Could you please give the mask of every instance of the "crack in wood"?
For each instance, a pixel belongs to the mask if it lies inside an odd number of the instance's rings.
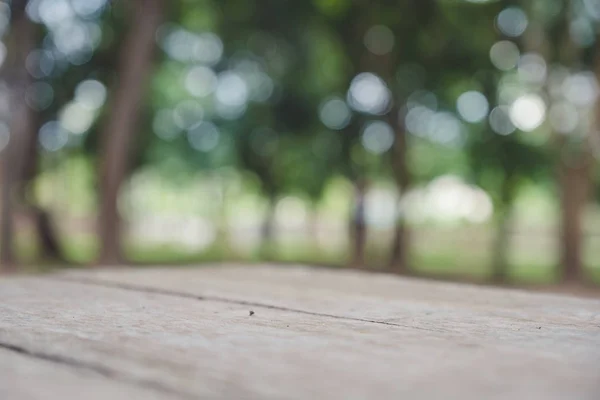
[[[156,391],[171,396],[187,400],[196,399],[199,397],[192,394],[180,391],[164,385],[156,381],[135,378],[125,375],[118,371],[108,368],[104,366],[87,362],[70,357],[54,354],[50,354],[32,350],[24,347],[4,342],[0,342],[0,348],[20,355],[61,365],[94,373],[107,379],[117,381],[122,383]]]
[[[46,276],[45,279],[57,280],[61,282],[85,284],[108,288],[154,294],[191,299],[199,301],[211,301],[238,305],[248,307],[254,307],[267,309],[313,316],[317,317],[374,324],[439,333],[453,333],[452,331],[444,329],[436,329],[371,319],[346,316],[310,311],[288,307],[252,301],[233,299],[217,296],[209,296],[178,292],[173,290],[126,284],[99,279],[94,279],[75,277]]]

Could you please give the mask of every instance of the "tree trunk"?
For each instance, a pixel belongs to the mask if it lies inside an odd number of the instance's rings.
[[[276,218],[275,214],[276,202],[276,197],[270,197],[268,201],[267,212],[263,220],[261,231],[261,258],[265,260],[273,260],[273,250],[275,242],[275,226]]]
[[[215,222],[216,226],[216,235],[215,242],[222,252],[222,257],[225,259],[233,254],[232,253],[230,243],[229,223],[228,216],[228,198],[229,194],[228,187],[228,183],[226,180],[222,179],[219,185],[219,189],[221,193],[221,201],[219,206],[217,218]]]
[[[492,262],[491,281],[495,283],[505,283],[508,279],[508,253],[510,241],[510,233],[511,221],[510,212],[501,212],[497,219],[496,226],[495,236],[492,249]]]
[[[588,159],[589,157],[583,156],[576,165],[564,160],[560,168],[559,185],[561,204],[561,220],[560,228],[561,250],[560,256],[561,266],[561,277],[564,282],[572,282],[579,281],[584,278],[583,264],[582,257],[584,236],[583,229],[583,216],[590,189],[590,173],[592,163]]]
[[[35,229],[38,237],[40,249],[40,254],[43,260],[58,262],[62,263],[66,262],[65,258],[62,253],[61,247],[58,239],[57,230],[53,223],[49,212],[36,206],[32,211],[34,218]]]
[[[559,135],[557,142],[561,154],[558,163],[558,173],[557,182],[560,195],[560,226],[559,230],[560,246],[560,277],[563,282],[571,282],[580,281],[584,276],[582,254],[584,237],[582,220],[590,188],[591,163],[592,159],[589,138],[576,137],[580,132],[575,132],[567,136]],[[561,18],[559,27],[561,40],[556,42],[557,61],[563,65],[573,69],[579,69],[584,59],[583,49],[573,42],[570,32],[571,21],[574,17],[574,7],[567,7]],[[590,120],[590,126],[582,128],[593,128],[584,133],[593,134],[598,123]],[[596,42],[596,68],[600,65],[597,60],[600,56],[597,52],[600,43]]]
[[[151,71],[155,45],[155,33],[163,21],[165,0],[136,0],[130,30],[124,40],[117,70],[117,77],[112,88],[113,97],[105,124],[101,134],[100,169],[99,179],[100,201],[98,232],[100,244],[99,264],[119,264],[123,262],[122,239],[122,221],[118,208],[118,200],[119,192],[128,172],[128,161],[132,148],[138,119],[147,81]]]
[[[510,244],[510,230],[512,223],[512,213],[517,191],[517,186],[515,178],[508,174],[503,179],[500,190],[500,201],[496,223],[496,229],[494,241],[492,247],[491,276],[491,281],[495,283],[504,283],[508,280],[509,270],[508,255]]]
[[[19,176],[19,181],[15,184],[17,192],[17,198],[31,216],[33,222],[39,245],[39,254],[42,260],[48,260],[62,263],[66,261],[62,254],[59,242],[58,235],[49,212],[38,205],[31,190],[34,181],[37,175],[39,155],[38,148],[38,134],[42,123],[42,119],[40,113],[34,110],[30,110],[28,129],[32,130],[26,135],[27,143],[23,143],[24,147],[24,156],[21,170]]]
[[[367,237],[366,215],[366,207],[365,202],[366,198],[367,186],[365,182],[359,179],[355,184],[355,198],[354,213],[351,222],[350,230],[351,260],[351,266],[355,268],[365,268],[365,253]]]
[[[390,260],[389,270],[392,272],[401,274],[409,272],[409,264],[408,247],[410,231],[403,220],[401,218],[397,223],[395,227]]]
[[[392,151],[392,163],[393,171],[398,189],[400,193],[401,199],[405,196],[409,189],[410,185],[410,175],[407,162],[408,148],[407,132],[402,121],[402,116],[398,114],[397,110],[393,109],[390,114],[390,122],[395,129],[395,140]],[[407,273],[410,268],[409,245],[410,233],[404,217],[405,213],[404,210],[400,210],[396,224],[395,232],[391,255],[389,263],[389,271],[396,273]]]
[[[13,216],[12,194],[13,179],[10,167],[10,159],[8,149],[5,149],[2,160],[2,185],[0,189],[2,191],[1,195],[0,224],[0,266],[3,272],[12,272],[15,268],[15,264],[13,244],[14,225]]]
[[[7,271],[14,270],[16,261],[14,251],[14,226],[15,206],[14,202],[26,160],[27,143],[35,139],[30,136],[35,133],[31,126],[32,122],[31,111],[25,100],[26,90],[33,81],[25,67],[27,57],[36,44],[36,25],[30,21],[25,12],[26,1],[21,0],[12,1],[11,10],[12,19],[11,31],[7,43],[7,56],[2,73],[3,77],[10,85],[11,105],[10,134],[9,143],[2,153],[2,176],[0,219],[0,265]]]

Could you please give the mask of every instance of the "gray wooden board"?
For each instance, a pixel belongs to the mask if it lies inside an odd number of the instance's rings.
[[[225,267],[73,271],[41,277],[6,278],[0,281],[0,399],[124,398],[315,399],[394,399],[404,396],[420,399],[600,399],[600,301],[594,300],[399,278],[390,276],[295,267]],[[95,397],[79,395],[85,387],[94,392]]]
[[[112,379],[107,379],[100,373],[89,369],[79,368],[49,360],[45,360],[28,354],[21,354],[15,350],[0,349],[0,399],[40,400],[47,399],[126,400],[134,398],[153,400],[169,399],[169,397],[151,388],[144,388]]]

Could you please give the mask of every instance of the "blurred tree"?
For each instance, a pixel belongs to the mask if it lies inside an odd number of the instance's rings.
[[[594,161],[591,142],[596,134],[598,127],[594,121],[595,117],[591,112],[589,124],[582,124],[582,133],[568,136],[558,135],[557,142],[559,147],[558,164],[558,181],[561,205],[560,234],[561,251],[560,256],[561,267],[560,275],[563,281],[572,282],[585,280],[583,257],[585,233],[584,223],[585,209],[589,201],[592,187],[591,174]],[[588,63],[578,44],[574,42],[572,28],[576,15],[572,15],[578,6],[573,1],[564,1],[564,11],[565,21],[560,23],[563,36],[561,41],[556,42],[561,48],[555,49],[554,58],[573,71],[583,68],[597,70],[600,58],[592,55]]]
[[[556,167],[556,178],[560,201],[560,226],[559,231],[560,257],[559,274],[562,280],[571,282],[584,280],[583,250],[585,237],[583,221],[585,210],[591,194],[591,175],[594,162],[592,150],[592,143],[597,127],[594,122],[593,108],[587,111],[585,106],[577,105],[577,127],[570,133],[555,132],[554,139]],[[596,46],[589,46],[577,41],[576,21],[588,18],[586,8],[580,2],[569,0],[560,0],[552,3],[557,11],[549,17],[543,12],[543,8],[533,9],[534,21],[542,28],[531,34],[539,40],[530,40],[545,56],[549,63],[554,63],[566,68],[567,76],[564,85],[568,85],[568,79],[573,79],[586,70],[597,70]],[[597,80],[592,84],[596,85],[594,102],[598,102]],[[599,41],[596,34],[592,43]]]
[[[6,269],[11,269],[16,261],[14,248],[15,198],[26,160],[27,160],[28,144],[35,141],[32,113],[26,102],[26,92],[32,81],[25,67],[27,57],[36,44],[36,26],[27,16],[25,11],[27,4],[26,0],[12,1],[11,10],[12,28],[8,39],[7,52],[8,59],[4,63],[2,73],[4,80],[9,84],[9,95],[11,100],[10,133],[8,145],[3,151],[2,180],[2,198],[0,218],[0,262]]]
[[[119,263],[123,261],[122,219],[119,210],[118,201],[119,193],[128,171],[128,160],[131,154],[136,130],[136,125],[144,97],[147,80],[152,69],[152,61],[154,52],[156,32],[163,22],[166,4],[164,0],[137,0],[130,4],[131,20],[130,28],[123,41],[115,79],[112,85],[109,108],[100,137],[100,173],[99,177],[100,203],[98,226],[98,234],[100,242],[100,251],[98,262],[106,265]]]
[[[545,148],[526,142],[523,135],[515,130],[500,100],[499,85],[504,73],[491,69],[489,56],[485,49],[491,47],[493,42],[488,41],[483,48],[473,47],[471,57],[475,60],[478,80],[492,113],[484,125],[475,125],[469,140],[467,149],[470,163],[470,174],[475,183],[487,191],[491,196],[494,206],[495,233],[491,253],[491,280],[495,282],[506,282],[509,277],[508,252],[509,254],[513,210],[519,191],[523,185],[533,180],[540,181],[547,177],[545,173],[550,165],[550,160]],[[494,13],[501,12],[515,2],[508,0],[499,2],[500,9],[493,9]],[[506,131],[498,126],[498,120],[505,121]],[[498,40],[510,40],[510,37],[499,37]],[[490,18],[487,22],[490,26],[493,23]]]
[[[402,10],[396,11],[403,16],[402,20],[397,22],[391,17],[395,14],[390,10],[382,9],[380,18],[384,21],[390,18],[390,24],[395,34],[397,44],[385,61],[388,65],[386,71],[382,73],[392,90],[394,104],[389,115],[390,123],[395,132],[395,138],[392,155],[392,168],[397,187],[402,197],[406,195],[410,189],[413,180],[409,164],[409,145],[410,141],[405,124],[405,108],[409,93],[405,93],[402,88],[407,82],[396,82],[397,76],[397,66],[403,63],[414,63],[418,65],[427,62],[426,58],[436,54],[425,55],[421,48],[422,33],[428,30],[435,29],[435,18],[439,15],[436,1],[426,0],[428,1],[413,1],[404,3]],[[400,208],[395,231],[389,265],[392,271],[406,273],[410,268],[410,233],[407,225],[405,212]]]
[[[28,57],[27,71],[38,79],[29,89],[29,101],[35,115],[36,129],[36,140],[30,143],[22,200],[31,210],[39,239],[42,258],[63,263],[68,261],[62,251],[57,226],[66,221],[51,216],[51,208],[42,205],[34,188],[36,181],[45,172],[57,172],[62,164],[73,158],[83,155],[92,158],[97,156],[98,119],[96,114],[101,114],[104,101],[104,87],[101,82],[108,80],[116,66],[117,37],[123,30],[123,19],[120,14],[120,7],[113,8],[110,4],[99,2],[83,8],[70,5],[78,10],[61,24],[57,24],[50,14],[39,15],[46,5],[40,2],[30,3],[29,15],[43,28],[44,38],[37,43],[38,47]],[[86,42],[77,42],[78,46],[65,49],[65,37],[60,34],[62,24],[69,28],[86,26]],[[69,125],[69,117],[84,121],[91,111],[90,127],[81,131]],[[47,148],[48,136],[57,138],[65,132],[69,136],[63,147]],[[40,138],[44,125],[53,129],[46,129],[46,138]],[[84,99],[79,98],[82,93],[96,97]],[[96,38],[94,32],[102,33]],[[87,110],[82,116],[82,107]]]
[[[0,252],[3,264],[10,265],[16,262],[14,251],[14,224],[17,211],[27,211],[31,218],[38,238],[40,255],[44,260],[64,261],[53,224],[48,212],[37,205],[30,187],[37,174],[39,154],[38,149],[38,134],[43,122],[43,116],[35,107],[36,99],[31,96],[35,90],[34,80],[27,68],[28,59],[39,42],[41,30],[26,14],[27,1],[13,1],[11,5],[12,22],[7,47],[8,60],[5,62],[2,75],[8,83],[11,92],[12,114],[10,121],[10,136],[4,159],[4,177],[2,209],[2,238],[0,242]]]
[[[520,188],[530,181],[543,179],[549,163],[549,159],[542,148],[538,148],[524,143],[519,139],[518,134],[514,134],[505,136],[494,132],[492,126],[486,124],[485,130],[471,140],[469,146],[471,176],[476,183],[490,194],[495,208],[494,219],[496,228],[492,251],[491,279],[495,282],[506,282],[509,277],[508,270],[508,254],[510,243],[513,208]],[[489,98],[494,98],[496,93],[491,93]]]
[[[72,132],[65,126],[65,122],[55,120],[66,116],[79,117],[74,111],[81,111],[80,103],[74,102],[73,93],[84,80],[92,78],[103,79],[108,71],[113,69],[112,58],[114,36],[111,40],[113,30],[120,28],[118,21],[103,11],[111,8],[100,2],[89,7],[79,8],[67,17],[53,14],[48,7],[51,3],[14,1],[11,5],[15,19],[10,35],[13,39],[7,50],[9,59],[17,59],[19,52],[11,45],[29,31],[34,37],[30,48],[20,47],[25,58],[22,65],[9,67],[28,80],[24,93],[28,116],[26,126],[14,127],[18,133],[26,129],[28,134],[19,134],[19,142],[23,154],[19,156],[21,165],[15,164],[15,187],[13,198],[30,217],[38,237],[39,255],[42,259],[62,263],[66,262],[62,251],[55,219],[51,215],[50,209],[41,203],[35,183],[43,172],[51,172],[49,166],[56,167],[78,151],[79,140],[86,132]],[[74,30],[87,40],[66,43],[67,37],[62,33]],[[99,50],[95,51],[95,36],[91,33],[103,31]],[[87,138],[95,138],[93,126]],[[92,145],[89,154],[95,154],[96,150]],[[79,12],[87,13],[82,17]]]
[[[273,247],[275,207],[278,197],[290,190],[308,190],[312,199],[319,190],[307,184],[307,180],[297,179],[296,172],[289,168],[290,160],[299,154],[298,143],[307,143],[306,137],[315,125],[316,114],[312,109],[314,102],[308,84],[313,79],[307,66],[309,45],[305,39],[311,8],[304,2],[265,1],[251,11],[247,10],[248,4],[233,1],[222,4],[224,14],[235,20],[237,24],[224,26],[221,33],[228,55],[229,67],[233,72],[244,77],[251,82],[252,74],[264,73],[273,88],[269,96],[249,101],[244,115],[232,121],[223,120],[220,124],[235,133],[235,146],[240,166],[257,177],[266,201],[266,211],[261,230],[261,256],[271,259]],[[321,171],[312,177],[314,183],[320,182],[317,186],[324,186],[328,171]],[[314,157],[304,152],[311,158],[302,161],[309,164]]]
[[[561,201],[561,269],[566,279],[575,280],[582,274],[583,210],[589,197],[594,166],[590,143],[596,125],[588,125],[587,111],[577,105],[578,134],[559,133],[555,128],[555,75],[566,70],[563,86],[599,71],[594,30],[590,39],[581,33],[599,19],[587,14],[590,4],[577,0],[428,1],[350,0],[275,1],[215,0],[163,2],[155,0],[103,3],[93,12],[81,15],[80,0],[70,3],[70,16],[49,14],[51,0],[40,0],[44,13],[31,6],[28,13],[47,36],[27,42],[28,30],[23,1],[11,1],[13,24],[27,29],[12,30],[6,42],[9,53],[2,70],[13,94],[12,138],[26,123],[28,133],[11,142],[3,154],[4,166],[21,151],[19,171],[4,167],[3,195],[14,200],[2,203],[2,231],[12,232],[9,217],[18,202],[39,213],[37,223],[44,253],[58,259],[60,251],[46,211],[68,207],[52,207],[31,195],[41,193],[38,186],[76,156],[99,161],[100,212],[98,230],[102,263],[122,261],[121,219],[117,205],[121,184],[134,169],[148,168],[166,180],[186,186],[191,181],[219,181],[223,167],[234,167],[236,177],[249,177],[269,205],[262,227],[264,256],[273,257],[275,204],[288,193],[312,202],[314,214],[331,178],[341,175],[354,185],[350,218],[351,258],[357,266],[365,263],[367,182],[394,182],[400,199],[389,263],[390,270],[404,274],[410,265],[410,241],[404,197],[409,191],[447,173],[466,176],[489,194],[494,204],[493,279],[508,279],[508,252],[514,204],[524,184],[547,185],[551,164]],[[515,102],[527,96],[538,99],[549,118],[533,131],[515,129]],[[79,85],[93,84],[100,92],[113,77],[108,106],[97,105],[88,130],[71,126],[89,116],[78,99]],[[60,43],[61,25],[86,30],[91,51],[71,52]],[[59,150],[49,148],[37,134],[48,122],[69,137]],[[19,109],[26,93],[31,104],[42,87],[52,98],[44,107]],[[32,71],[36,59],[47,56],[53,62],[52,72],[28,76],[22,63]],[[475,121],[464,115],[466,97],[486,109]],[[154,36],[166,56],[156,72],[151,74]],[[544,70],[545,82],[530,83],[526,76]],[[151,96],[144,97],[144,82],[152,76]],[[172,18],[170,23],[161,25],[167,7]],[[551,143],[545,139],[550,129],[556,130]],[[499,58],[498,48],[513,49]],[[498,129],[498,120],[506,124],[507,130]]]

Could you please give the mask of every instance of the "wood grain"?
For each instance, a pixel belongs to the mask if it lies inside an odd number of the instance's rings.
[[[77,271],[42,277],[4,279],[0,284],[0,393],[11,394],[1,398],[46,399],[81,398],[74,391],[57,390],[68,382],[75,388],[90,380],[90,387],[127,387],[126,398],[145,399],[148,392],[157,398],[282,399],[328,398],[335,399],[395,399],[402,396],[420,399],[509,399],[599,399],[600,390],[600,301],[407,279],[381,275],[287,267],[231,267],[208,268]],[[32,367],[12,369],[4,354]]]

